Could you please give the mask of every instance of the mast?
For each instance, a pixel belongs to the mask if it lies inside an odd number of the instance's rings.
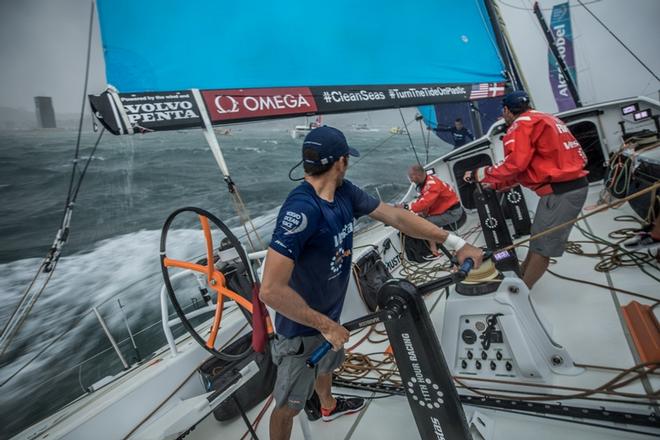
[[[582,107],[582,105],[575,82],[572,77],[564,60],[561,56],[555,42],[554,38],[547,25],[544,19],[537,1],[533,6],[533,10],[540,24],[547,41],[550,49],[557,62],[576,107]]]
[[[521,70],[517,59],[510,43],[505,24],[494,1],[490,0],[485,0],[485,4],[491,24],[493,28],[498,49],[502,55],[504,65],[509,77],[511,81],[511,85],[514,90],[519,90],[523,89],[529,91],[528,87]]]

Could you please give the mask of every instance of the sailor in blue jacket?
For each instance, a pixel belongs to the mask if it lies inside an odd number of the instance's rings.
[[[482,252],[459,237],[406,210],[383,203],[369,195],[344,177],[348,168],[349,156],[359,156],[358,152],[349,146],[343,133],[335,128],[324,126],[312,130],[303,141],[302,161],[305,172],[304,181],[291,192],[281,207],[266,258],[260,295],[262,301],[277,312],[275,323],[276,336],[271,347],[274,362],[278,367],[277,378],[273,393],[276,404],[270,419],[270,440],[289,440],[294,416],[300,411],[315,389],[319,397],[323,421],[330,421],[342,415],[360,411],[365,405],[364,399],[333,397],[331,390],[333,371],[341,365],[344,359],[343,345],[349,340],[349,333],[339,322],[351,274],[354,219],[366,215],[392,226],[413,237],[440,242],[457,251],[459,263],[471,257],[477,266],[481,263]],[[333,348],[314,369],[306,368],[305,361],[324,340],[330,342]]]
[[[446,126],[442,126],[438,125],[438,127],[434,129],[437,132],[450,132],[452,136],[453,142],[455,148],[461,147],[467,143],[469,138],[470,141],[474,139],[473,134],[464,126],[461,118],[457,118],[454,122],[454,127]]]

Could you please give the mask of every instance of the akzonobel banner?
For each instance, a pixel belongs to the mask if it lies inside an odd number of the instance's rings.
[[[571,24],[569,2],[555,5],[552,10],[550,28],[560,55],[566,64],[575,84],[577,84]],[[564,77],[552,52],[548,49],[549,76],[551,87],[558,107],[558,111],[565,111],[576,107],[567,85]]]

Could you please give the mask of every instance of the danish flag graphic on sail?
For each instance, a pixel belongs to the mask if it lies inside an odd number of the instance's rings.
[[[469,99],[471,100],[489,98],[496,97],[504,95],[505,88],[503,83],[482,83],[478,84],[474,84],[470,93]]]

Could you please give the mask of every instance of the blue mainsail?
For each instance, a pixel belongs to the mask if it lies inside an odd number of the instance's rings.
[[[199,125],[201,113],[207,111],[212,123],[218,123],[319,113],[327,113],[422,105],[427,103],[464,101],[469,99],[473,84],[500,84],[505,81],[504,68],[484,1],[421,0],[404,3],[395,0],[314,2],[300,0],[235,2],[206,0],[97,0],[108,84],[118,91],[114,98],[92,99],[94,107],[106,119],[104,123],[114,122],[117,127],[130,125],[145,130],[168,129]],[[201,100],[192,89],[201,90]]]

